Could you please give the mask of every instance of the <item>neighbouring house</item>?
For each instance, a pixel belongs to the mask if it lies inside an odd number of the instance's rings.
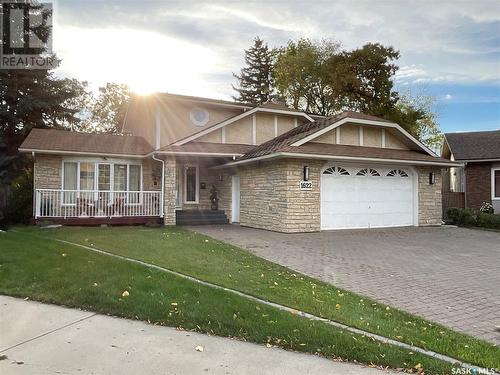
[[[308,232],[328,229],[431,225],[441,225],[442,168],[459,167],[460,163],[441,158],[395,123],[383,119],[354,112],[344,112],[328,117],[316,116],[288,108],[284,104],[271,102],[257,107],[233,102],[169,94],[158,94],[148,97],[137,97],[130,104],[120,135],[90,134],[48,129],[33,129],[21,146],[20,151],[32,154],[34,161],[34,220],[51,220],[69,224],[102,223],[137,223],[161,220],[165,225],[228,222],[283,232]]]
[[[466,132],[445,134],[441,157],[464,164],[458,167],[451,167],[443,177],[443,196],[447,196],[445,206],[449,207],[470,208],[478,211],[484,201],[492,204],[496,213],[500,213],[500,130],[494,131]]]

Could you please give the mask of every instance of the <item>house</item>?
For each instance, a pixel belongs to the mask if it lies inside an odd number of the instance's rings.
[[[444,194],[456,195],[454,205],[450,202],[449,206],[467,207],[478,211],[484,201],[492,204],[496,213],[500,213],[500,130],[494,131],[466,132],[445,134],[441,157],[454,161],[462,162],[464,166],[453,167],[444,175],[443,188]]]
[[[439,157],[397,124],[383,119],[354,112],[344,112],[328,117],[316,116],[289,108],[283,104],[271,102],[257,107],[233,102],[169,94],[158,94],[148,97],[136,97],[130,104],[120,135],[89,134],[47,129],[33,129],[21,146],[19,151],[32,154],[34,161],[34,220],[52,220],[69,224],[100,223],[130,223],[161,221],[166,225],[193,223],[232,222],[246,226],[284,232],[308,232],[328,229],[431,225],[441,225],[441,169],[462,165]]]

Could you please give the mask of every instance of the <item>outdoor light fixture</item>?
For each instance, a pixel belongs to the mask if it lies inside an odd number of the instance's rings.
[[[308,166],[304,166],[303,169],[303,181],[309,181],[309,168]]]
[[[435,173],[431,172],[429,174],[429,184],[431,185],[435,184]]]
[[[222,182],[223,180],[223,176],[221,173],[219,176],[219,181]]]

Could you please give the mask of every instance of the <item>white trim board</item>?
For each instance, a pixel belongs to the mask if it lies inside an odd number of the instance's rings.
[[[208,134],[214,131],[248,116],[254,114],[261,112],[263,113],[282,114],[292,116],[299,116],[303,117],[312,122],[315,120],[305,113],[297,111],[290,111],[280,110],[265,108],[256,107],[251,110],[247,111],[223,121],[185,138],[175,142],[171,145],[180,146],[193,140]]]
[[[333,123],[328,126],[317,131],[312,134],[297,141],[290,146],[299,146],[304,144],[326,133],[331,130],[336,129],[340,126],[347,123],[361,124],[381,127],[385,128],[386,127],[393,128],[398,130],[409,139],[427,153],[432,156],[436,157],[437,155],[431,150],[426,146],[415,138],[409,133],[396,123],[370,120],[351,118],[352,117],[347,117]]]
[[[212,167],[215,169],[254,162],[269,159],[281,157],[327,160],[358,161],[378,163],[384,163],[412,165],[425,165],[449,167],[454,166],[459,167],[464,165],[462,163],[444,162],[438,162],[411,160],[392,159],[380,158],[361,157],[341,156],[337,156],[314,154],[283,152],[279,152],[259,157],[248,159],[232,162],[220,166]]]

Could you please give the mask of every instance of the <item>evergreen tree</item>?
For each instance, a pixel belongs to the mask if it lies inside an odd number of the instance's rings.
[[[238,92],[238,96],[232,96],[236,101],[255,105],[259,105],[269,101],[271,99],[272,91],[271,73],[273,66],[273,62],[272,53],[265,42],[257,36],[254,40],[254,45],[249,49],[245,51],[245,61],[247,66],[241,69],[240,75],[233,73],[233,75],[238,81],[238,88],[233,85],[233,89]]]

